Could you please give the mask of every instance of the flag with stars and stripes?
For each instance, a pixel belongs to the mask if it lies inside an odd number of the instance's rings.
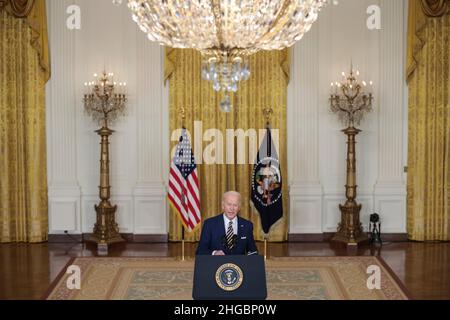
[[[171,164],[169,179],[169,189],[168,196],[169,200],[179,214],[182,222],[188,232],[192,232],[201,223],[200,201],[199,184],[197,172],[197,168],[189,139],[185,128],[183,128],[181,136],[179,140],[173,160]]]

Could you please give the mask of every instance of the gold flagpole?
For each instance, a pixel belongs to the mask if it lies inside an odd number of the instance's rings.
[[[268,106],[263,110],[266,122],[266,129],[269,129],[271,125],[271,117],[273,114],[273,108]],[[264,234],[264,259],[266,262],[267,258],[267,241],[269,237],[270,229],[268,234]],[[272,141],[268,141],[269,145],[271,142]]]
[[[185,228],[183,224],[182,225],[182,252],[181,261],[184,262],[185,260]],[[184,130],[185,128],[185,122],[186,116],[185,109],[186,108],[182,107],[181,108],[182,127]]]
[[[185,235],[184,224],[182,227],[182,256],[181,261],[185,262]]]
[[[268,106],[263,109],[264,116],[266,121],[266,129],[269,129],[271,124],[271,116],[273,115],[273,111],[272,107]],[[269,233],[267,234],[264,233],[264,260],[266,261],[268,257],[267,252],[267,242],[269,237]],[[268,143],[271,143],[269,140]]]
[[[267,258],[267,239],[268,238],[264,237],[264,259],[266,262]]]

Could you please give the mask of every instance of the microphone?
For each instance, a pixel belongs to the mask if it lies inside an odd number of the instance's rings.
[[[237,236],[235,233],[232,238],[232,243],[231,241],[232,247],[233,248],[235,248],[237,243]]]
[[[222,236],[221,241],[222,245],[224,246],[226,250],[232,251],[236,246],[237,240],[237,236],[238,235],[234,234],[231,241],[230,245],[228,244],[226,235]]]
[[[227,246],[226,235],[224,235],[223,237],[222,235],[221,242],[222,246],[226,248],[227,248]]]

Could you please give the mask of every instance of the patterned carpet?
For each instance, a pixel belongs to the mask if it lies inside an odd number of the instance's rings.
[[[392,272],[381,259],[374,257],[293,257],[289,258],[274,258],[267,260],[266,264],[268,295],[268,300],[401,300],[408,299],[408,296]],[[64,269],[49,290],[46,298],[50,300],[192,300],[192,284],[194,264],[194,260],[182,262],[169,258],[76,258],[69,264],[79,266],[81,271],[81,290],[69,290],[66,285],[68,277]],[[368,290],[367,285],[367,267],[371,265],[378,265],[381,270],[381,290]]]

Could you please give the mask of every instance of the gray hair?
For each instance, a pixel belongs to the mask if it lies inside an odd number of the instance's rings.
[[[230,196],[237,196],[239,199],[239,203],[241,203],[241,198],[242,198],[240,193],[235,191],[227,191],[229,192],[225,192],[222,197],[222,202],[224,202],[227,197]]]

